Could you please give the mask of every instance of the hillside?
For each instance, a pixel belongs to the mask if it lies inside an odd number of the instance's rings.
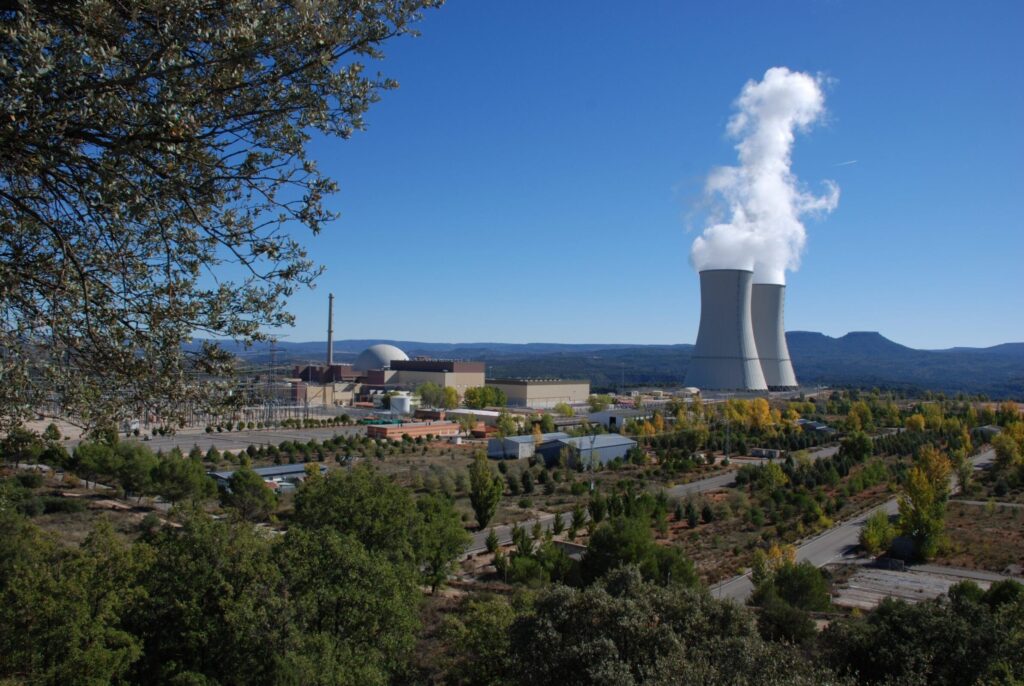
[[[786,335],[797,376],[804,385],[839,385],[986,394],[994,398],[1024,398],[1024,343],[1007,343],[987,348],[958,347],[941,350],[918,350],[898,344],[875,332],[851,332],[836,339],[817,332],[795,331]],[[384,342],[396,345],[411,355],[481,360],[488,363],[488,376],[589,378],[595,389],[612,389],[624,385],[682,385],[693,346],[688,344],[668,345],[508,343],[437,343],[367,339],[352,339],[335,342],[335,360],[348,362],[369,345]],[[278,342],[276,364],[319,363],[324,359],[326,342]],[[268,343],[247,350],[235,349],[246,362],[262,366],[270,360]]]

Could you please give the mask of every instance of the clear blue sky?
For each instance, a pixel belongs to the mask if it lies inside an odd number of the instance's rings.
[[[652,2],[452,0],[420,23],[421,37],[391,43],[379,68],[402,84],[368,112],[368,129],[348,141],[316,140],[312,154],[340,184],[341,192],[328,201],[342,216],[320,236],[306,240],[312,254],[328,268],[315,290],[299,293],[290,304],[298,319],[287,340],[323,340],[328,290],[337,293],[335,337],[442,341],[692,343],[699,320],[698,277],[688,263],[689,245],[703,227],[694,217],[708,171],[736,160],[724,128],[742,85],[774,65],[828,76],[827,121],[796,141],[793,171],[816,192],[823,179],[835,179],[843,193],[837,211],[809,224],[802,269],[789,276],[786,328],[837,334],[874,329],[903,344],[931,348],[1024,340],[1024,133],[1024,2],[867,2],[840,0],[753,2]]]

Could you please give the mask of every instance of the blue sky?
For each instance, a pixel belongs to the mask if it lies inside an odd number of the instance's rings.
[[[771,2],[651,2],[451,0],[420,23],[421,37],[390,43],[379,69],[402,83],[367,113],[368,130],[347,141],[316,139],[312,154],[342,188],[328,203],[342,216],[321,235],[303,240],[327,269],[315,290],[296,294],[290,305],[298,320],[286,340],[323,340],[328,290],[337,293],[335,337],[441,341],[693,343],[699,319],[698,278],[688,261],[690,244],[699,233],[703,183],[712,167],[736,163],[725,127],[743,83],[776,66],[828,76],[825,122],[797,138],[793,157],[795,174],[816,193],[825,179],[837,181],[843,194],[835,213],[810,222],[802,269],[788,276],[787,328],[836,334],[872,329],[911,347],[983,346],[1024,339],[1024,171],[1023,3],[801,1]]]

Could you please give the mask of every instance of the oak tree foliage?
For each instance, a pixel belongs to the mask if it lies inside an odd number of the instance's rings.
[[[297,288],[311,283],[320,271],[295,235],[301,227],[318,234],[335,216],[323,202],[337,187],[315,164],[309,144],[313,134],[345,138],[365,127],[365,111],[395,82],[368,68],[387,40],[410,32],[422,9],[440,5],[443,0],[355,0],[295,3],[245,0],[90,0],[78,3],[0,0],[0,379],[0,419],[13,424],[47,401],[91,428],[146,410],[171,420],[181,417],[187,402],[205,402],[210,385],[193,383],[197,375],[220,375],[229,371],[230,357],[213,347],[185,353],[181,345],[195,335],[257,341],[267,328],[291,322],[285,303]]]

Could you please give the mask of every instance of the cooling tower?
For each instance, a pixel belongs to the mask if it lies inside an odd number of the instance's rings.
[[[748,270],[711,269],[700,272],[701,295],[701,312],[698,336],[685,381],[687,386],[716,390],[768,390],[758,356],[751,317],[751,288],[753,272]]]
[[[784,330],[784,306],[785,286],[774,284],[754,284],[752,288],[751,307],[751,317],[755,341],[765,382],[770,390],[786,390],[796,388],[797,382],[790,358]]]

